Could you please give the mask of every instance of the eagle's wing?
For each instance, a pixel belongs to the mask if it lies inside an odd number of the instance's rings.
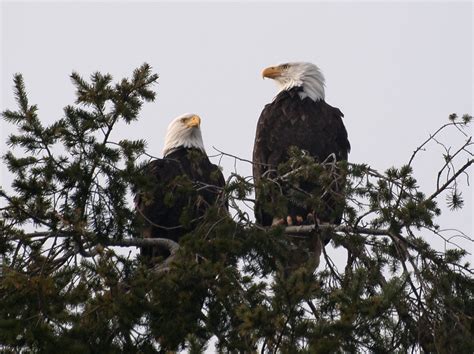
[[[350,149],[347,133],[342,120],[343,114],[339,109],[332,107],[323,101],[314,102],[310,98],[300,99],[297,90],[281,91],[272,103],[266,105],[262,112],[258,122],[253,155],[253,173],[254,179],[257,185],[262,175],[266,173],[270,178],[272,174],[267,172],[271,168],[275,168],[281,163],[287,160],[289,147],[294,146],[307,151],[317,160],[323,162],[329,155],[334,154],[337,160],[346,160]],[[271,217],[263,214],[260,208],[261,201],[256,190],[256,220],[264,225],[271,223]]]
[[[198,159],[192,163],[188,159],[188,155],[184,153],[176,158],[169,158],[158,159],[151,162],[143,169],[143,175],[146,179],[144,188],[136,194],[135,199],[137,214],[143,225],[142,232],[142,238],[167,238],[178,242],[180,238],[192,230],[196,220],[203,215],[209,206],[214,204],[223,193],[222,188],[225,184],[224,176],[219,168],[209,162],[207,156],[203,159]],[[182,225],[182,215],[185,210],[191,219],[191,224],[186,226]],[[141,253],[146,255],[153,250],[145,247]]]
[[[168,208],[164,202],[165,195],[167,191],[167,185],[173,178],[179,174],[179,164],[173,160],[165,159],[157,159],[152,161],[143,168],[142,173],[146,180],[145,183],[145,188],[137,192],[135,198],[135,206],[138,213],[148,221],[159,221],[169,213]]]

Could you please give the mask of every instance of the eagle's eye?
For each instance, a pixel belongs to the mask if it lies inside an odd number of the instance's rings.
[[[182,118],[181,121],[182,123],[186,123],[187,119],[188,118]]]

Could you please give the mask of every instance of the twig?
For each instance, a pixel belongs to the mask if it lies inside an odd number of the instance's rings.
[[[474,162],[474,159],[471,159],[456,172],[450,179],[433,193],[427,200],[427,201],[431,201],[435,198],[441,193],[462,173]]]
[[[410,166],[413,161],[417,153],[422,150],[425,145],[432,140],[436,135],[447,127],[453,125],[459,129],[458,127],[459,123],[453,122],[449,123],[447,123],[442,126],[434,133],[429,135],[429,137],[419,146],[416,149],[413,153],[408,163],[409,167]],[[461,131],[464,135],[465,133]]]
[[[437,188],[439,188],[439,183],[443,172],[445,168],[448,167],[448,174],[449,176],[449,168],[448,166],[451,164],[454,170],[454,165],[453,167],[452,162],[457,155],[462,151],[467,151],[465,148],[470,145],[472,145],[472,137],[469,137],[469,138],[462,147],[457,150],[453,155],[449,154],[449,149],[443,144],[435,139],[434,139],[439,145],[443,146],[446,152],[446,161],[443,167],[439,170],[437,180]]]
[[[214,146],[213,145],[213,149],[220,153],[221,155],[231,157],[237,160],[249,163],[253,165],[270,166],[271,166],[270,164],[260,163],[254,162],[250,160],[238,157],[238,156],[227,153],[224,152],[218,149]],[[213,156],[209,156],[212,157],[214,157]],[[215,156],[217,155],[213,155]]]

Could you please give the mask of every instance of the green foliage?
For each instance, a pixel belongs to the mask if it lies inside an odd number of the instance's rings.
[[[12,186],[0,188],[0,254],[3,260],[0,276],[0,348],[8,352],[147,352],[187,349],[192,353],[202,352],[214,337],[217,349],[223,352],[271,352],[296,353],[361,352],[387,353],[417,351],[448,353],[468,353],[474,351],[474,292],[473,269],[465,262],[466,250],[450,246],[443,253],[429,246],[433,237],[447,237],[436,223],[441,212],[436,198],[443,193],[451,210],[463,207],[463,197],[456,178],[472,164],[471,139],[455,141],[462,148],[445,151],[445,164],[438,173],[437,189],[428,195],[420,191],[412,164],[416,151],[408,164],[381,173],[364,164],[328,161],[318,162],[300,150],[291,148],[290,159],[260,181],[259,192],[271,197],[262,207],[274,215],[285,215],[289,202],[312,206],[317,215],[332,201],[335,215],[345,209],[342,225],[319,225],[319,229],[296,235],[281,227],[265,229],[255,224],[241,203],[253,203],[253,180],[235,173],[229,176],[224,192],[232,212],[224,216],[219,205],[210,206],[201,220],[191,220],[193,204],[183,210],[180,222],[190,230],[182,239],[167,272],[149,268],[137,257],[112,246],[136,240],[141,230],[130,199],[133,185],[141,189],[146,204],[157,186],[141,173],[146,146],[145,141],[111,140],[119,122],[129,124],[138,119],[142,104],[156,98],[151,86],[159,79],[146,64],[135,70],[131,78],[114,83],[110,74],[94,73],[88,81],[75,72],[71,77],[76,90],[76,104],[64,108],[64,117],[46,127],[40,120],[37,107],[29,103],[22,75],[15,75],[14,82],[18,110],[2,112],[5,120],[16,126],[17,132],[8,138],[10,149],[3,158],[13,177]],[[178,176],[169,190],[163,192],[166,205],[173,206],[179,196],[195,192],[191,179]],[[453,114],[439,131],[452,128],[464,134],[472,118]],[[335,264],[330,255],[333,248],[345,255],[345,264]],[[319,239],[332,239],[320,255],[315,247]],[[297,188],[308,180],[315,182],[310,193]],[[306,260],[321,256],[319,268]],[[467,156],[469,161],[459,168],[460,161]],[[431,138],[415,151],[424,149]]]
[[[9,200],[19,207],[10,210],[15,214],[8,215],[20,222],[32,218],[35,223],[46,226],[52,231],[67,232],[77,239],[80,249],[85,241],[80,242],[82,230],[87,228],[99,239],[105,240],[109,238],[120,239],[130,231],[129,222],[134,215],[124,203],[132,177],[139,170],[134,161],[144,152],[145,141],[122,141],[117,144],[110,140],[111,131],[121,121],[128,123],[136,119],[143,101],[152,101],[156,95],[148,88],[157,80],[157,76],[151,73],[151,68],[145,64],[134,72],[131,80],[124,79],[113,87],[111,75],[92,74],[90,85],[74,72],[71,76],[77,90],[76,106],[67,106],[64,110],[65,117],[47,127],[42,125],[36,113],[37,107],[29,105],[22,78],[19,74],[15,76],[15,92],[19,106],[19,111],[4,111],[4,118],[18,127],[18,134],[9,136],[8,143],[13,148],[22,148],[27,157],[18,157],[11,152],[5,154],[4,159],[10,171],[16,176],[12,185],[16,193],[14,199]],[[4,198],[10,199],[3,193]]]

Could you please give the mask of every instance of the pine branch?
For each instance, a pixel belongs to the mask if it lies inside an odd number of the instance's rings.
[[[18,73],[14,75],[14,80],[15,96],[19,106],[23,114],[27,114],[29,110],[28,98],[26,93],[25,88],[23,77],[21,74]]]

